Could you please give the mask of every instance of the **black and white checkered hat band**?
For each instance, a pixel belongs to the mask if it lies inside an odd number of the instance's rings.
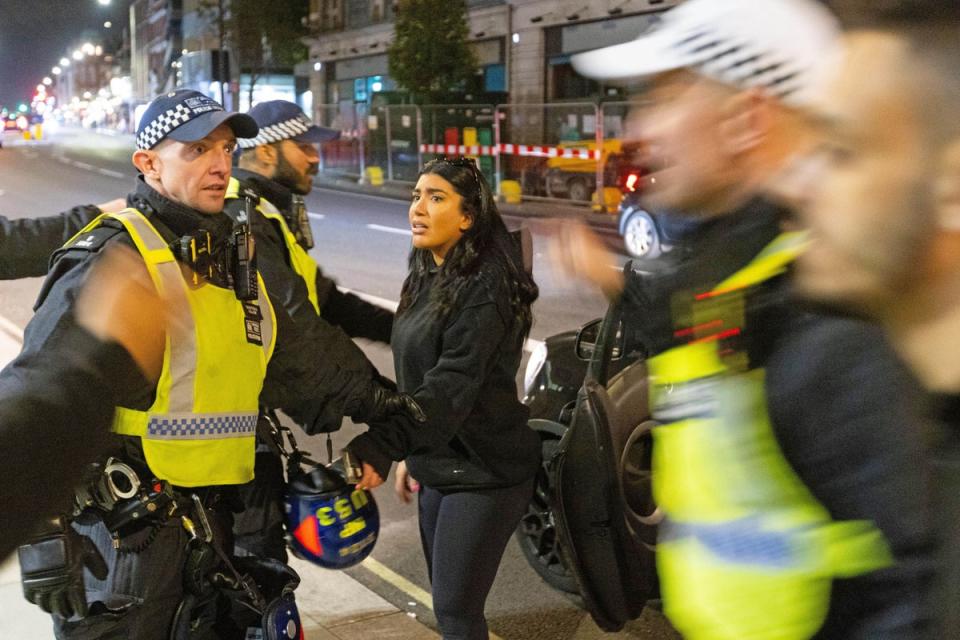
[[[674,45],[674,49],[682,58],[685,66],[697,69],[706,76],[714,78],[724,83],[739,87],[761,87],[782,98],[787,97],[802,88],[805,77],[805,70],[778,54],[724,35],[708,27],[689,34]]]
[[[251,139],[242,139],[238,140],[239,146],[245,149],[293,138],[308,131],[312,124],[310,120],[304,116],[300,115],[291,119],[278,123],[261,127],[257,136]]]
[[[138,134],[136,142],[138,149],[147,150],[152,148],[166,137],[173,130],[191,120],[192,116],[191,110],[181,104],[177,104],[173,109],[169,109],[157,117]]]

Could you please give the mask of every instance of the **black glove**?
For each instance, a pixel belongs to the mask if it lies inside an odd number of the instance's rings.
[[[88,612],[84,584],[84,567],[88,568],[97,579],[105,579],[107,575],[107,566],[99,551],[88,537],[81,535],[61,521],[59,529],[36,537],[29,543],[18,547],[18,555],[21,571],[21,579],[25,598],[45,611],[64,618],[83,617]]]
[[[397,391],[396,386],[392,389],[377,378],[371,386],[371,393],[362,416],[356,416],[363,422],[371,422],[382,421],[396,414],[403,414],[415,422],[420,423],[426,422],[426,416],[422,409],[412,396]]]

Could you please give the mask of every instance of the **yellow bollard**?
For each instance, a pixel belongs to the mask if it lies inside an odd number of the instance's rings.
[[[31,134],[28,128],[23,131],[23,139],[28,141],[31,140]]]
[[[384,182],[383,173],[382,169],[378,166],[370,166],[365,168],[365,181],[372,186],[382,186]]]
[[[42,124],[38,124],[34,126],[34,139],[38,141],[42,140]]]
[[[519,204],[522,199],[522,191],[520,183],[518,181],[510,180],[503,180],[500,186],[502,196],[505,202],[509,204]]]
[[[612,187],[605,187],[603,191],[604,202],[602,206],[598,201],[597,192],[593,192],[591,199],[592,205],[592,210],[597,212],[616,213],[619,207],[620,202],[622,198],[622,193],[618,188]]]

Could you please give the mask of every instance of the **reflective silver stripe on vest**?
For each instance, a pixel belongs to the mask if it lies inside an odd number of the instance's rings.
[[[254,413],[228,413],[198,414],[186,412],[168,413],[161,416],[150,416],[147,426],[147,438],[161,440],[200,440],[232,438],[255,435],[258,415]]]
[[[167,303],[173,307],[167,328],[170,345],[170,360],[169,367],[171,383],[167,412],[190,412],[194,406],[194,378],[197,354],[195,321],[184,288],[186,284],[179,265],[174,258],[164,238],[137,212],[127,210],[114,215],[130,224],[136,230],[146,249],[150,251],[162,251],[167,254],[160,261],[154,255],[151,260],[159,273]]]
[[[269,361],[271,354],[271,347],[274,329],[273,324],[273,316],[271,312],[272,308],[269,301],[263,280],[259,278],[258,289],[258,304],[260,308],[262,317],[261,322],[261,341],[265,359]]]
[[[717,415],[720,404],[718,398],[719,383],[721,379],[718,375],[689,381],[666,385],[655,382],[654,405],[651,412],[654,419],[666,424],[687,420],[712,418]]]
[[[812,526],[798,527],[787,530],[777,530],[765,529],[759,517],[749,517],[721,523],[681,523],[667,519],[658,526],[658,541],[665,543],[690,538],[694,538],[717,558],[732,564],[760,566],[775,569],[784,569],[801,566],[802,562],[809,557],[811,550],[802,534],[815,530]]]

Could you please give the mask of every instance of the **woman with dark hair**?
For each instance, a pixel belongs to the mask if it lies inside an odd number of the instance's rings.
[[[424,424],[399,419],[372,425],[370,430],[354,439],[347,448],[363,462],[363,488],[381,485],[393,460],[398,461],[397,491],[404,503],[409,501],[413,476],[419,481],[419,516],[421,539],[431,581],[435,613],[443,638],[471,640],[489,637],[483,609],[505,547],[533,492],[533,478],[540,464],[540,440],[527,426],[528,409],[518,400],[516,378],[538,288],[524,268],[520,248],[505,226],[486,180],[470,159],[437,159],[425,165],[418,179],[409,210],[413,247],[391,339],[399,388],[413,396],[426,413]]]

